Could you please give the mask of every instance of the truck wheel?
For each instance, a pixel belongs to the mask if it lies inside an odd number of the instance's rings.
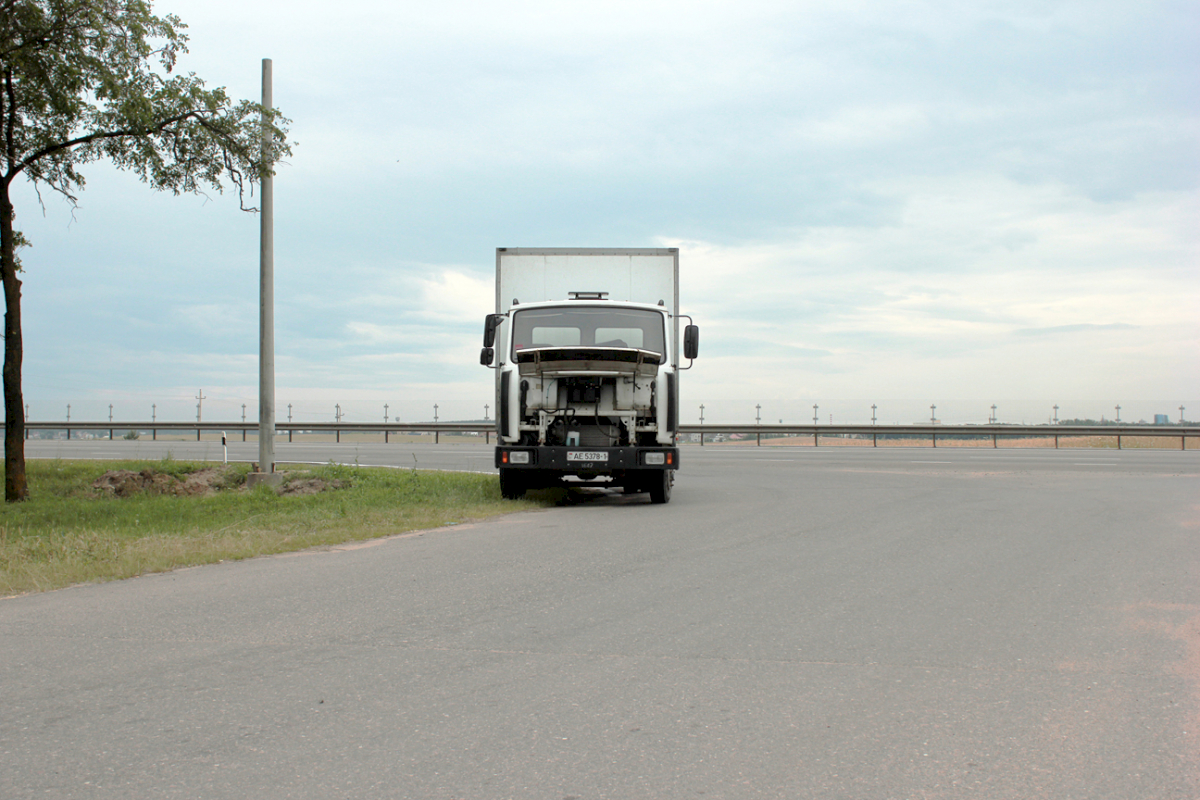
[[[507,469],[499,469],[500,490],[503,498],[513,500],[522,498],[526,492],[527,487],[523,476],[519,470]]]
[[[664,504],[668,503],[670,499],[673,480],[673,471],[669,470],[663,470],[660,477],[655,477],[651,479],[647,486],[652,504]]]

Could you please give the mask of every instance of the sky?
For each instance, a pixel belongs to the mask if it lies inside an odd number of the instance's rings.
[[[190,51],[178,65],[238,98],[259,99],[262,57],[273,59],[275,105],[290,119],[294,153],[275,178],[276,395],[279,421],[376,421],[452,420],[482,418],[493,397],[493,372],[478,364],[483,317],[492,310],[496,247],[679,247],[682,307],[701,328],[701,356],[681,381],[682,422],[730,422],[871,422],[891,423],[988,421],[1035,423],[1061,418],[1154,419],[1200,419],[1200,8],[1179,2],[904,2],[448,2],[159,0],[153,11],[179,15],[188,26]],[[15,186],[16,223],[34,245],[23,252],[24,388],[32,420],[106,420],[195,420],[200,394],[206,421],[258,418],[258,218],[240,211],[235,194],[172,197],[103,165],[91,165],[76,209],[51,192]]]

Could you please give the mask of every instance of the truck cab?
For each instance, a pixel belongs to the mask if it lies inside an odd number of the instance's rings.
[[[693,324],[684,327],[682,349],[678,340],[679,316],[665,298],[653,303],[610,298],[610,292],[575,289],[558,299],[523,302],[518,298],[486,319],[481,363],[496,368],[497,446],[494,454],[504,497],[520,497],[529,489],[580,481],[621,488],[627,493],[648,492],[653,503],[668,503],[680,453],[677,446],[679,351],[690,361],[698,350],[698,329]]]

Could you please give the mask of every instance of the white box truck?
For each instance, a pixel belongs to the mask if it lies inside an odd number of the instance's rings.
[[[504,498],[519,498],[526,490],[559,484],[566,478],[648,494],[653,503],[669,503],[674,472],[680,466],[677,439],[680,373],[697,356],[699,333],[689,316],[679,314],[678,249],[498,248],[496,255],[496,311],[486,318],[481,363],[496,370],[497,445],[494,454]],[[680,340],[680,319],[688,321]],[[689,363],[681,367],[680,352]]]

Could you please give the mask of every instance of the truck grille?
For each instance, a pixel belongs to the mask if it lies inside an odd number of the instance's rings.
[[[580,447],[604,447],[617,446],[619,442],[619,428],[614,425],[581,425],[578,429],[580,436]]]

